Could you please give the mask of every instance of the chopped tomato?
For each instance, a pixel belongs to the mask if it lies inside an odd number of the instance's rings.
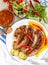
[[[26,45],[21,46],[29,49],[27,50],[34,49],[32,47],[27,45]]]
[[[8,9],[12,11],[12,5],[10,3],[8,6]]]
[[[24,13],[27,13],[29,11],[27,10],[23,10]]]
[[[34,12],[32,13],[42,18],[42,15],[37,12]]]
[[[26,44],[25,48],[31,49],[32,47],[31,46],[27,46]]]
[[[17,3],[19,4],[24,1],[22,0],[17,0]]]
[[[25,48],[28,48],[27,54],[30,54],[32,52],[33,48],[30,46],[25,46]]]

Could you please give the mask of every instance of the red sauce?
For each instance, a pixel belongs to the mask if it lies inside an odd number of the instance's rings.
[[[7,10],[4,10],[0,11],[0,26],[7,27],[13,22],[13,15],[11,11]]]

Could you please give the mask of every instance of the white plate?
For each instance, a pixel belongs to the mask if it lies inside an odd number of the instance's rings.
[[[12,26],[13,31],[11,33],[7,34],[6,41],[7,48],[9,53],[10,53],[11,48],[12,50],[13,42],[13,36],[15,31],[19,26],[24,25],[28,25],[29,20],[30,21],[37,22],[37,21],[29,19],[25,19],[21,20],[14,24]],[[15,57],[11,56],[16,60],[22,62],[23,61],[27,62],[27,60],[32,59],[36,59],[36,57],[35,56],[29,57],[25,60],[22,60],[17,57],[13,56]],[[38,22],[39,25],[43,26],[44,30],[46,30],[43,25]],[[45,54],[44,52],[44,55],[39,57],[38,59],[42,58]],[[47,30],[46,33],[47,35]]]

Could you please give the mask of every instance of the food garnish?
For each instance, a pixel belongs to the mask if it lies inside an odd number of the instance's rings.
[[[44,47],[40,49],[38,53],[37,52],[36,57],[39,57],[40,54],[47,49],[48,49],[48,45],[45,45]]]

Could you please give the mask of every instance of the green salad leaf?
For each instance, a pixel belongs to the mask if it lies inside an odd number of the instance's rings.
[[[47,6],[44,6],[39,4],[35,2],[34,3],[35,8],[33,9],[34,8],[30,9],[29,10],[29,11],[26,17],[27,18],[32,18],[37,19],[38,18],[40,22],[42,19],[43,19],[45,23],[48,23],[48,19],[46,10]],[[41,13],[42,18],[41,18],[38,16],[34,14],[33,15],[33,11],[38,12],[40,15]]]
[[[34,8],[29,8],[28,14],[27,12],[25,19],[26,18],[32,18],[36,20],[39,20],[39,22],[43,19],[44,22],[47,23],[48,23],[48,19],[46,10],[47,6],[44,6],[35,2],[34,3]],[[15,13],[19,16],[23,15],[25,14],[21,11],[24,9],[23,5],[19,5],[17,2],[13,1],[12,3],[14,10]],[[33,13],[34,12],[36,12],[42,16],[43,17],[40,17]]]

